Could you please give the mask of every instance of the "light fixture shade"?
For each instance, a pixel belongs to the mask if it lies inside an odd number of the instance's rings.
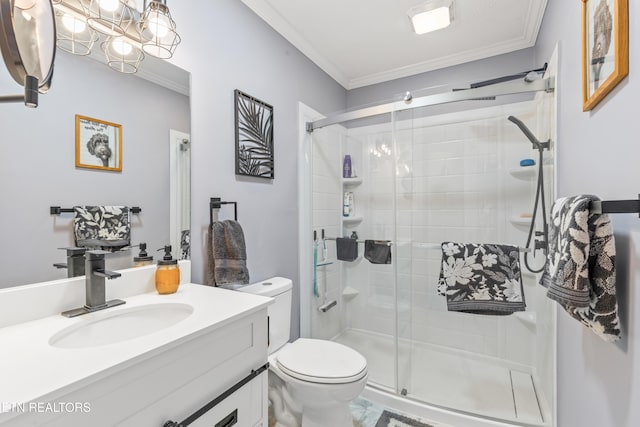
[[[453,0],[428,0],[427,2],[409,9],[407,13],[412,26],[413,31],[417,34],[423,34],[445,28],[450,25],[453,19],[453,7],[452,9]]]
[[[170,14],[169,9],[166,5],[166,0],[159,1],[153,0],[146,5],[137,27],[141,38],[142,48],[145,53],[159,58],[166,59],[171,58],[177,46],[180,42],[180,38],[176,31],[176,25]]]
[[[67,52],[77,55],[86,55],[90,54],[94,44],[98,39],[97,32],[87,24],[86,20],[60,10],[56,10],[57,47]]]
[[[134,19],[134,14],[133,9],[129,4],[129,0],[87,0],[80,1],[88,23],[92,28],[99,32],[109,36],[120,36],[124,35]]]
[[[103,50],[108,64],[111,68],[117,71],[128,74],[136,73],[141,62],[144,58],[144,54],[141,49],[132,43],[130,39],[120,36],[116,37],[108,37],[101,45]]]

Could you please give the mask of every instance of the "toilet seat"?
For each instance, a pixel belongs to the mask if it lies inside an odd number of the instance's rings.
[[[358,381],[367,375],[367,361],[361,354],[346,346],[332,341],[302,338],[283,347],[276,356],[276,362],[279,369],[286,374],[301,381],[326,384],[343,384]]]

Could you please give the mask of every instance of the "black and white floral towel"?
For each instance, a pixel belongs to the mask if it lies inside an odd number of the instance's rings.
[[[87,206],[81,207],[77,206],[73,208],[75,212],[74,225],[74,230],[76,246],[92,249],[100,249],[114,252],[130,245],[130,229],[129,208],[122,206]]]
[[[438,284],[438,293],[446,297],[448,310],[478,314],[501,315],[506,315],[525,310],[525,303],[522,285],[519,256],[519,250],[518,246],[491,244],[470,244],[447,242],[442,242],[442,262],[440,276]]]
[[[590,194],[557,199],[552,207],[547,260],[540,284],[547,288],[547,296],[560,304],[571,316],[590,328],[593,332],[606,341],[615,341],[620,338],[620,325],[617,306],[615,268],[615,245],[612,226],[607,214],[591,214],[589,208],[590,202],[600,200]]]

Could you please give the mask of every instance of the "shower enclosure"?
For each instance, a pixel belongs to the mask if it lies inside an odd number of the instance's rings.
[[[554,94],[541,90],[523,100],[492,105],[485,100],[462,101],[444,107],[431,105],[434,95],[413,94],[413,104],[401,101],[383,107],[369,108],[314,122],[308,128],[301,158],[307,158],[301,185],[301,295],[301,335],[337,341],[355,349],[367,358],[369,371],[367,392],[385,394],[433,411],[432,420],[451,423],[457,415],[477,422],[458,425],[490,425],[500,421],[529,426],[553,426],[555,373],[555,312],[535,274],[527,271],[521,262],[526,311],[507,316],[490,316],[447,311],[445,297],[436,294],[441,262],[440,242],[497,243],[525,246],[536,187],[537,166],[520,167],[521,159],[538,158],[527,137],[506,117],[517,116],[540,140],[553,139],[555,131]],[[391,264],[371,264],[363,255],[365,245],[358,243],[359,255],[355,262],[337,261],[335,238],[357,236],[357,240],[387,240],[391,246]],[[552,203],[554,192],[554,142],[545,153],[544,167],[547,207]],[[354,194],[350,214],[344,217],[343,204],[345,191]],[[348,154],[351,158],[351,177],[343,178],[343,158]],[[540,267],[545,255],[539,251],[529,255],[531,265]],[[436,411],[448,417],[437,420]]]

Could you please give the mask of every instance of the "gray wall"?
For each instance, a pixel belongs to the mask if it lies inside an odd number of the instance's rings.
[[[411,91],[414,97],[428,94],[434,92],[427,89],[439,86],[451,86],[468,87],[469,83],[478,82],[501,76],[513,74],[540,67],[546,62],[546,58],[536,63],[534,60],[533,47],[514,52],[443,69],[369,86],[348,91],[348,109],[369,104],[400,100],[406,91]],[[495,105],[495,102],[489,103],[475,101],[470,103],[472,108],[479,108],[483,106]],[[456,104],[455,109],[460,110],[460,104]],[[438,87],[437,92],[442,92]],[[441,110],[434,113],[439,114]]]
[[[245,232],[249,270],[252,282],[275,276],[284,276],[294,280],[292,336],[297,337],[299,333],[297,218],[298,212],[297,181],[298,105],[299,100],[322,113],[343,109],[346,104],[346,91],[273,30],[238,0],[197,0],[170,3],[172,14],[178,24],[182,41],[172,62],[192,73],[192,94],[192,280],[197,283],[202,282],[205,268],[205,246],[209,220],[208,203],[210,197],[219,196],[225,200],[238,202],[238,218]],[[275,177],[273,181],[235,177],[234,168],[234,89],[239,89],[274,106]],[[220,219],[229,218],[231,207],[220,210]]]
[[[639,192],[640,175],[637,156],[640,152],[637,146],[640,127],[637,110],[640,81],[637,74],[640,64],[637,48],[640,38],[640,15],[637,2],[629,1],[630,31],[630,75],[591,112],[582,112],[581,59],[581,1],[549,1],[536,48],[536,58],[545,58],[549,56],[556,42],[560,42],[558,94],[558,142],[557,147],[559,196],[585,193],[598,195],[604,199],[634,199]],[[630,427],[640,425],[640,374],[640,314],[640,281],[638,257],[640,250],[640,222],[637,215],[612,215],[616,235],[619,305],[622,323],[623,339],[615,344],[605,343],[562,311],[558,310],[558,385],[559,427],[597,426],[604,427]]]
[[[59,52],[56,59],[54,78],[51,92],[41,96],[38,109],[26,108],[22,103],[0,104],[0,126],[2,130],[2,166],[0,170],[0,194],[3,202],[0,211],[1,244],[0,249],[0,288],[66,277],[66,271],[53,268],[52,263],[65,261],[65,252],[56,248],[73,246],[72,215],[49,216],[49,206],[69,207],[88,204],[141,206],[142,213],[132,219],[132,239],[134,243],[147,241],[151,250],[160,247],[169,241],[169,181],[168,162],[169,128],[189,132],[189,98],[133,76],[120,74],[93,60]],[[123,167],[121,173],[75,168],[75,118],[77,114],[120,124],[123,128]],[[18,94],[22,91],[2,65],[0,69],[0,91],[2,95]],[[133,251],[109,256],[107,268],[131,266]]]

